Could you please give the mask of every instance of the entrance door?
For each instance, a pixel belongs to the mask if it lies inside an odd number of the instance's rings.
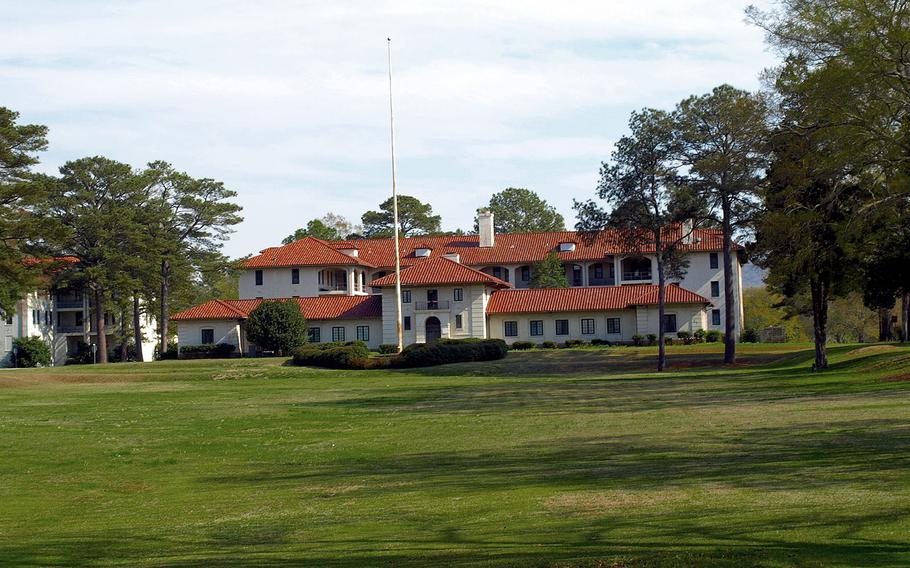
[[[432,316],[426,320],[425,327],[425,336],[427,344],[438,340],[441,338],[441,324],[439,318]]]

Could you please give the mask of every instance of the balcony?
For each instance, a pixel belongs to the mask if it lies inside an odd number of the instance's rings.
[[[56,309],[83,309],[83,300],[79,299],[64,299],[66,300],[57,299],[55,305]]]
[[[652,279],[652,275],[651,271],[635,271],[631,272],[622,272],[623,281],[649,281]]]
[[[420,311],[449,310],[450,306],[450,301],[439,301],[423,302],[417,301],[419,302],[415,302],[415,311]]]
[[[59,333],[84,333],[85,329],[84,325],[57,325],[55,330]]]

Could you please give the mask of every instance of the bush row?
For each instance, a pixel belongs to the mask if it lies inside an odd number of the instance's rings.
[[[350,342],[342,342],[309,344],[297,350],[292,357],[294,365],[317,366],[338,369],[366,368],[365,364],[360,366],[358,362],[370,359],[370,350],[363,341],[352,341]]]
[[[401,354],[370,358],[370,350],[363,342],[329,343],[308,345],[300,349],[294,354],[293,361],[295,365],[303,365],[342,369],[401,368],[422,367],[449,363],[492,360],[504,357],[508,350],[504,341],[496,339],[485,340],[475,339],[454,340],[450,339],[442,339],[432,343],[410,345],[403,350]]]
[[[236,349],[236,345],[225,343],[219,343],[217,344],[191,345],[182,346],[179,351],[181,358],[210,358],[229,357]]]

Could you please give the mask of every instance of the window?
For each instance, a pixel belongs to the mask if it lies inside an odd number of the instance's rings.
[[[403,329],[407,331],[412,329],[411,328],[411,317],[406,315],[403,319]]]
[[[40,315],[38,310],[32,310],[32,320],[33,324],[37,325],[39,323],[39,319]]]
[[[75,326],[78,327],[82,327],[84,322],[83,321],[83,312],[76,312],[75,315]]]
[[[345,341],[345,327],[332,327],[332,342],[341,342]]]
[[[299,269],[295,268],[291,270],[291,283],[296,285],[300,283],[300,273]]]
[[[594,278],[597,279],[603,279],[604,275],[603,269],[603,265],[601,264],[596,264],[594,267]]]
[[[710,261],[710,268],[712,269],[716,269],[720,266],[719,265],[718,253],[710,253],[709,257]]]
[[[453,293],[453,299],[455,302],[459,302],[463,301],[463,289],[461,288],[454,288]]]
[[[455,325],[456,329],[463,329],[463,318],[462,314],[456,314],[455,319]]]
[[[543,329],[543,320],[530,320],[530,336],[542,336],[544,332]]]
[[[321,331],[319,327],[312,327],[308,329],[308,341],[311,343],[319,343],[321,340]]]
[[[13,315],[9,314],[10,315],[6,315],[5,318],[6,325],[12,325],[13,323]]]
[[[711,281],[711,296],[714,297],[718,297],[720,296],[720,292],[719,281]]]
[[[582,334],[589,335],[593,335],[595,332],[595,320],[586,318],[581,320],[581,330]]]
[[[664,319],[664,333],[676,333],[678,330],[676,314],[665,314]]]
[[[607,326],[607,334],[621,334],[621,318],[607,318],[606,322]]]
[[[404,290],[401,292],[402,298],[402,303],[411,303],[412,300],[411,295],[411,291],[409,290]]]
[[[721,325],[721,310],[719,309],[712,309],[711,315],[712,319],[712,325],[716,326]]]
[[[505,321],[504,324],[504,335],[507,337],[518,337],[518,321]]]
[[[205,345],[214,344],[215,340],[214,339],[214,329],[207,328],[209,329],[201,329],[201,344]]]
[[[256,270],[255,273],[255,285],[259,286],[263,285],[263,271],[261,270]]]
[[[530,267],[524,265],[521,269],[521,280],[525,282],[526,282],[530,281],[531,277],[530,276]]]
[[[45,325],[50,326],[51,324],[51,313],[49,310],[45,311]]]
[[[561,319],[563,320],[555,320],[555,335],[569,335],[569,320]]]
[[[369,326],[356,326],[356,340],[361,341],[368,342],[370,339],[370,330]]]

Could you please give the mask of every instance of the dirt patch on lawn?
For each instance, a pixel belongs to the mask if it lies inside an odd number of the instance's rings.
[[[876,353],[892,351],[896,349],[893,345],[873,345],[871,346],[857,348],[852,350],[847,353],[848,356],[862,355],[866,355]]]
[[[907,373],[899,374],[885,377],[881,379],[884,382],[910,382],[910,372]]]

